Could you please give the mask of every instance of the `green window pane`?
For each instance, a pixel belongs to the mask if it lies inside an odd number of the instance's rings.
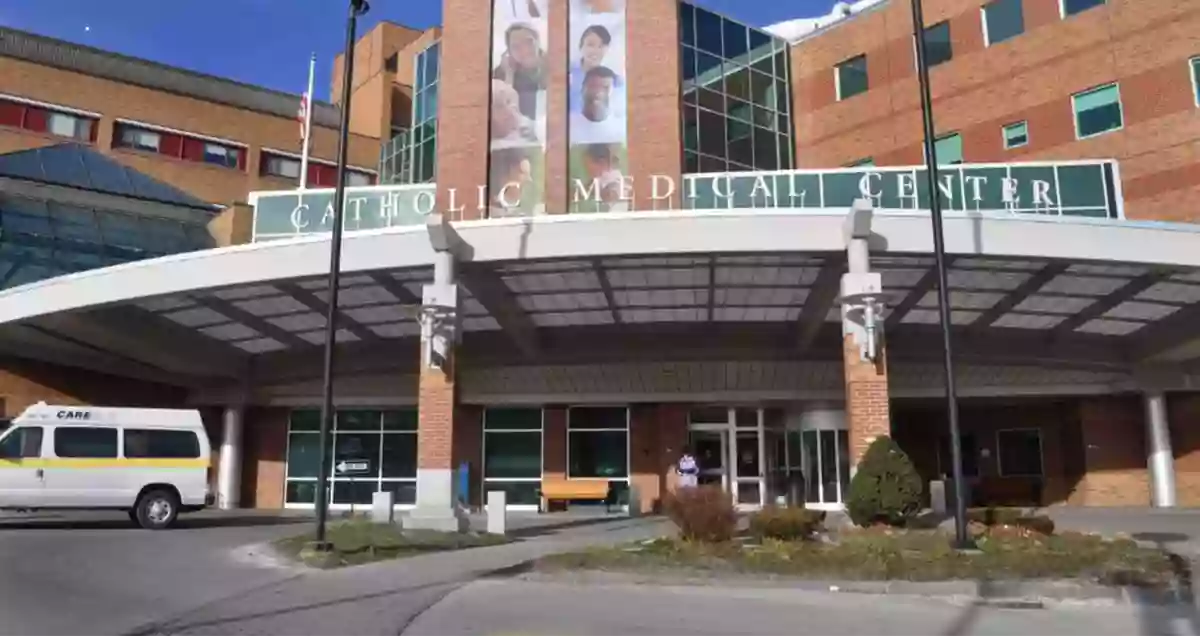
[[[414,408],[388,411],[383,413],[383,429],[389,431],[414,431],[418,430],[418,411]]]
[[[304,433],[291,433],[289,436],[286,468],[288,477],[303,477],[314,478],[318,476],[320,456],[319,450],[320,434]],[[332,445],[326,449],[327,455],[332,456]]]
[[[1193,89],[1196,104],[1200,107],[1200,57],[1192,59],[1190,63],[1191,67],[1191,73]]]
[[[1022,0],[994,0],[983,7],[985,33],[988,45],[991,46],[1020,35],[1024,30],[1022,7]]]
[[[570,431],[568,435],[569,471],[568,478],[625,478],[628,474],[628,437],[626,431]]]
[[[339,410],[336,415],[335,428],[340,431],[379,431],[381,427],[382,412],[375,410]]]
[[[866,55],[864,54],[843,62],[836,66],[837,98],[841,100],[846,99],[867,91],[869,87],[869,81]]]
[[[295,431],[319,431],[321,414],[319,410],[311,409],[291,410],[289,421],[290,430]]]
[[[1068,215],[1093,216],[1107,217],[1107,188],[1103,165],[1082,165],[1074,166],[1068,165],[1058,167],[1058,194],[1061,199],[1058,203],[1064,208],[1063,214]]]
[[[935,150],[937,157],[938,165],[954,165],[963,163],[963,152],[962,139],[960,134],[955,133],[935,140]]]
[[[538,408],[489,408],[485,410],[484,424],[485,430],[531,430],[540,431],[542,427],[542,410]]]
[[[485,434],[483,466],[485,479],[498,478],[540,478],[542,469],[542,434],[538,432],[493,432]]]
[[[417,435],[408,433],[382,434],[382,478],[415,478],[417,473]]]
[[[943,22],[936,25],[926,28],[924,32],[924,37],[926,52],[926,63],[929,68],[951,60],[953,56],[949,22]]]
[[[1073,15],[1094,7],[1100,6],[1105,4],[1107,0],[1062,0],[1063,13],[1064,17]]]
[[[1077,94],[1072,99],[1075,115],[1077,134],[1079,138],[1088,137],[1121,128],[1123,124],[1123,115],[1118,85],[1114,84]]]
[[[872,157],[867,157],[847,164],[847,167],[868,167],[875,166],[875,163]]]
[[[624,407],[575,407],[568,410],[568,428],[573,429],[623,429],[627,427],[628,421],[628,409]]]
[[[1026,121],[1005,126],[1003,130],[1004,146],[1007,149],[1016,148],[1028,144],[1028,126]]]
[[[498,491],[506,492],[506,504],[510,506],[537,506],[540,502],[540,495],[541,481],[494,481],[489,479],[485,484],[484,488],[485,492]]]

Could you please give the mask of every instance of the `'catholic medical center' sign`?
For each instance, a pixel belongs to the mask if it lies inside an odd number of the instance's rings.
[[[667,200],[677,193],[687,210],[784,208],[818,210],[850,207],[856,198],[870,198],[878,210],[921,210],[930,207],[924,168],[863,168],[827,170],[686,175],[680,185],[667,176],[655,175],[639,183],[627,177],[623,183],[621,197],[631,198],[634,192],[653,199]],[[972,164],[940,167],[938,191],[946,213],[1037,214],[1113,218],[1123,218],[1118,169],[1114,161],[1002,164]],[[333,189],[253,192],[255,242],[331,231],[333,215]],[[346,231],[418,225],[435,209],[436,186],[429,184],[346,188]],[[485,193],[455,193],[455,211],[481,204],[477,219],[488,216]],[[573,184],[571,196],[576,202],[598,196],[598,189],[587,183]]]

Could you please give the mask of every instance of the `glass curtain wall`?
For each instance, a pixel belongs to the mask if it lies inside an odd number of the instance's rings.
[[[484,410],[483,465],[483,489],[485,502],[487,492],[500,490],[506,493],[507,506],[536,509],[539,504],[542,470],[542,410],[538,408],[489,408]]]
[[[616,407],[569,407],[567,424],[568,479],[592,479],[609,481],[617,491],[620,500],[628,489],[629,471],[629,411],[627,407]]]
[[[416,55],[412,126],[408,131],[396,131],[392,139],[383,146],[380,165],[381,182],[396,184],[429,183],[436,179],[436,146],[438,91],[440,76],[440,42],[435,42]]]
[[[417,439],[417,409],[410,408],[391,410],[338,410],[335,417],[331,441],[328,450],[331,456],[331,504],[335,507],[370,506],[373,492],[392,491],[396,505],[414,505],[416,498]],[[320,411],[314,409],[292,410],[289,419],[286,477],[285,505],[298,507],[313,506],[320,461]]]
[[[684,154],[684,173],[742,172],[793,169],[794,153],[789,74],[788,42],[682,1],[680,10]]]

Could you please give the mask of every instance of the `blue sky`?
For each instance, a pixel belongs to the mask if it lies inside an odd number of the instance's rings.
[[[307,61],[313,50],[318,54],[317,97],[328,100],[331,61],[343,45],[346,0],[21,0],[0,3],[0,25],[11,27],[290,92],[302,92],[307,78]],[[834,0],[699,0],[695,3],[753,25],[763,25],[795,17],[811,17],[827,13]],[[360,25],[360,34],[382,19],[422,28],[440,24],[442,0],[371,0],[372,11]]]

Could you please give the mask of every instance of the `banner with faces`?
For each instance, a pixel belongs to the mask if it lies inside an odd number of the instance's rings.
[[[632,196],[626,177],[628,171],[627,120],[626,0],[570,0],[568,52],[568,140],[569,149],[568,172],[568,201],[572,212],[612,212],[629,210]]]
[[[534,215],[545,213],[545,162],[547,131],[547,84],[548,0],[493,0],[493,11],[489,178],[489,215],[493,217]],[[455,81],[452,76],[444,81]]]

